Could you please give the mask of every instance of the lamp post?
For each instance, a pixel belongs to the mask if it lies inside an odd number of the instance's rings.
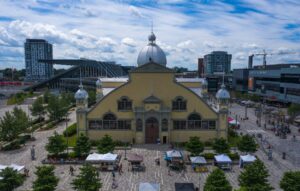
[[[125,160],[127,160],[127,154],[126,156],[127,152],[127,144],[126,142],[124,149],[125,154],[124,159]]]

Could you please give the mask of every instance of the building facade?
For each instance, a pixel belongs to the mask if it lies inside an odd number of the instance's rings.
[[[113,139],[125,142],[141,144],[145,143],[150,144],[160,142],[164,144],[178,142],[187,142],[191,136],[198,136],[202,141],[206,141],[222,137],[227,139],[227,115],[228,111],[226,102],[220,98],[219,104],[215,107],[211,107],[205,100],[205,95],[206,90],[202,88],[202,84],[208,85],[202,78],[175,78],[175,71],[166,67],[166,57],[164,53],[155,43],[155,37],[153,33],[149,37],[149,44],[140,53],[138,59],[138,67],[130,71],[128,78],[101,78],[96,82],[97,90],[97,102],[92,108],[88,108],[77,105],[77,130],[78,134],[83,133],[93,140],[99,139],[106,135],[110,135]],[[77,103],[84,103],[84,101],[80,101]],[[154,50],[155,54],[151,53]]]
[[[204,71],[205,75],[219,74],[225,72],[225,74],[231,73],[230,72],[231,68],[231,63],[232,55],[224,51],[214,51],[204,56]]]
[[[26,39],[26,41],[24,45],[25,55],[26,78],[27,81],[37,81],[44,80],[48,79],[53,76],[53,65],[46,63],[42,63],[38,62],[39,60],[44,59],[53,59],[53,55],[52,44],[48,43],[46,40],[40,39]]]
[[[274,66],[270,69],[266,69],[262,70],[256,69],[249,71],[248,88],[248,92],[254,94],[261,96],[265,99],[271,101],[276,101],[286,103],[300,103],[300,64],[290,65],[290,67],[278,68]]]

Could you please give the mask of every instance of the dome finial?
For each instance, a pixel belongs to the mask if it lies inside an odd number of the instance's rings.
[[[156,37],[153,31],[153,21],[151,18],[151,33],[148,37],[148,39],[150,43],[154,43],[156,39]]]

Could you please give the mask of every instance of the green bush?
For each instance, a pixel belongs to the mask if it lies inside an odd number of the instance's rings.
[[[201,156],[208,160],[210,160],[214,159],[215,154],[213,153],[205,153],[201,154]]]
[[[94,147],[98,146],[100,142],[99,140],[90,140],[91,146]]]
[[[70,152],[69,154],[69,158],[76,158],[77,157],[75,152]]]
[[[19,144],[24,144],[29,140],[31,139],[31,135],[27,134],[19,136],[18,140],[19,142]]]
[[[228,156],[229,156],[231,160],[239,160],[240,157],[238,153],[229,153]]]
[[[73,124],[68,127],[67,128],[63,133],[63,134],[66,138],[67,136],[70,137],[76,134],[77,132],[77,124],[75,123]]]
[[[12,150],[19,149],[21,148],[20,141],[18,140],[14,140],[16,141],[13,141],[9,143],[8,144],[3,146],[2,149],[4,151],[8,151]]]

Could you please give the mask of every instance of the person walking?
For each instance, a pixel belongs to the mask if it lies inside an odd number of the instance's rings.
[[[72,177],[74,174],[74,170],[73,166],[70,166],[69,171],[69,172],[71,175]]]
[[[35,160],[35,145],[32,145],[31,150],[30,148],[31,154],[31,160]]]

